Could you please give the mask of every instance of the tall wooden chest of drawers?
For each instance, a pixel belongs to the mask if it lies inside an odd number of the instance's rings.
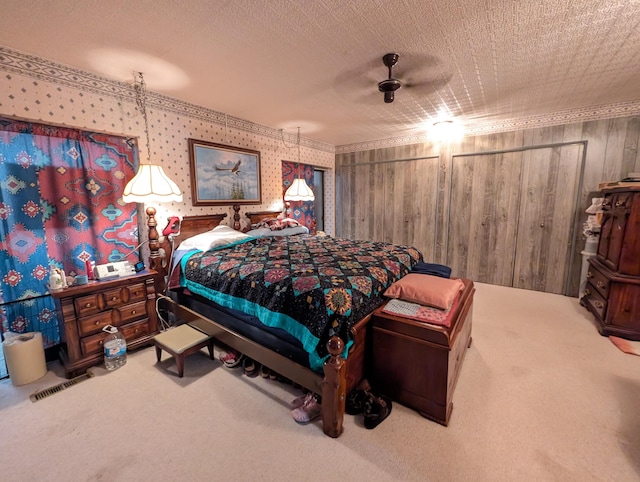
[[[589,260],[587,276],[587,285],[580,303],[593,313],[599,332],[603,335],[613,335],[633,340],[640,340],[640,186],[604,190],[603,214],[600,237],[596,257]]]
[[[56,302],[58,313],[63,325],[63,346],[60,352],[60,358],[68,377],[74,376],[103,361],[103,342],[108,334],[101,330],[108,325],[116,326],[126,338],[128,350],[150,343],[153,336],[159,332],[155,304],[156,297],[155,284],[156,271],[145,271],[130,276],[104,281],[94,281],[82,286],[74,286],[52,294]]]

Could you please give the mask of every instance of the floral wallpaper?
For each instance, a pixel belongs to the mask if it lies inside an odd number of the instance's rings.
[[[188,148],[189,138],[241,147],[260,151],[262,176],[262,205],[242,205],[241,212],[282,208],[282,160],[292,158],[291,146],[296,144],[296,132],[285,132],[204,108],[149,91],[147,101],[152,162],[161,164],[167,173],[184,192],[183,203],[156,204],[158,227],[164,227],[168,218],[174,216],[227,212],[226,222],[231,224],[233,212],[231,206],[192,206]],[[0,115],[56,125],[61,125],[140,138],[139,145],[144,146],[144,122],[135,104],[133,88],[133,74],[131,84],[115,81],[0,46]],[[334,234],[334,178],[335,150],[334,146],[304,138],[304,132],[300,148],[300,161],[326,170],[325,179],[325,230],[330,234]],[[146,224],[146,216],[141,214],[139,219]]]

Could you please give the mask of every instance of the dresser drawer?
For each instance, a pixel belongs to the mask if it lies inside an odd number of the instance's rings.
[[[141,301],[141,302],[129,304],[116,308],[118,314],[122,324],[124,324],[137,319],[143,318],[147,316],[146,309],[146,301]]]
[[[101,331],[104,326],[113,325],[115,322],[112,310],[85,317],[78,319],[78,331],[80,336],[87,336]]]
[[[103,295],[105,302],[106,307],[112,308],[121,305],[127,301],[124,297],[124,290],[120,288],[112,289],[103,291],[102,295]]]
[[[633,201],[633,192],[625,192],[623,193],[619,193],[615,195],[612,201],[612,208],[622,210],[628,212],[631,208]]]
[[[139,321],[122,326],[120,329],[127,341],[134,340],[142,336],[150,333],[149,319],[144,319]]]
[[[80,340],[81,349],[84,356],[101,353],[104,349],[104,340],[109,334],[105,332],[100,332],[91,336],[85,337]],[[147,318],[142,320],[119,327],[119,331],[124,335],[127,342],[134,340],[146,334],[150,333],[149,321]]]
[[[598,292],[603,298],[607,299],[609,295],[610,285],[610,280],[602,273],[597,269],[594,266],[590,265],[587,272],[587,279],[589,282]]]
[[[138,283],[140,284],[135,284],[128,287],[126,289],[128,293],[128,297],[127,298],[128,302],[133,302],[142,301],[146,299],[146,291],[144,283]]]
[[[78,317],[89,315],[95,313],[97,313],[101,310],[99,301],[100,299],[100,294],[98,293],[91,294],[79,297],[74,300],[74,304],[76,312]]]
[[[605,322],[605,317],[607,305],[607,301],[603,298],[595,287],[588,281],[584,294],[583,301],[591,311],[599,317],[602,322]]]

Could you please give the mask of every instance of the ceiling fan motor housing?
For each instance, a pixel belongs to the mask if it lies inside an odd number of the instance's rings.
[[[392,67],[398,62],[399,55],[395,53],[390,53],[383,56],[383,64],[388,67],[389,73],[389,78],[378,83],[378,87],[379,91],[384,93],[384,99],[385,103],[391,103],[394,99],[394,92],[399,89],[402,85],[400,81],[392,77]]]

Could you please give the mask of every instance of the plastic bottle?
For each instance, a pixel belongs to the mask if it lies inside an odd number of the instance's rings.
[[[49,279],[49,287],[51,291],[59,291],[63,289],[62,279],[60,275],[56,270],[52,268],[51,273]]]
[[[111,325],[107,325],[102,330],[110,334],[104,339],[104,352],[105,368],[110,371],[118,368],[126,364],[127,357],[126,350],[126,341],[123,335],[119,332],[117,328]]]

